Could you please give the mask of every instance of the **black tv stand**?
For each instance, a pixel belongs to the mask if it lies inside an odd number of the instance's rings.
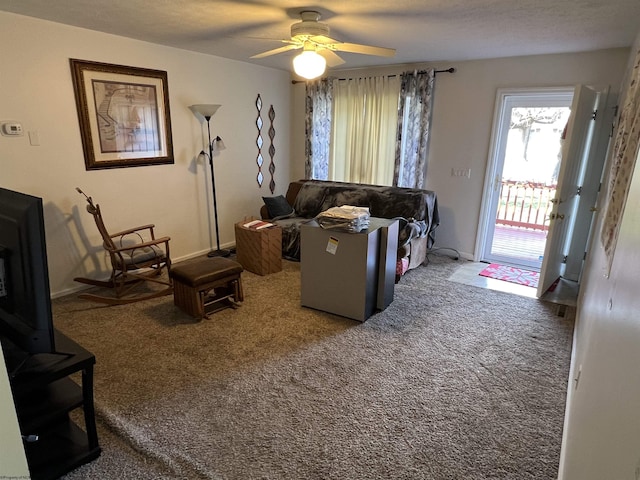
[[[10,377],[10,382],[27,459],[32,480],[52,480],[96,458],[100,455],[95,419],[93,396],[93,368],[96,357],[60,332],[55,331],[55,347],[64,353],[26,355],[8,342],[2,342],[9,373],[14,372]],[[73,421],[68,414],[81,407],[84,414],[84,429]],[[77,384],[70,376],[80,372],[81,385]]]
[[[64,360],[69,359],[75,355],[74,353],[56,351],[51,353],[41,354],[37,354],[25,353],[22,359],[15,359],[13,363],[18,362],[14,365],[16,366],[7,364],[7,368],[10,380],[19,375],[23,367],[25,367],[34,356],[39,355],[40,357],[40,361],[42,361],[42,355],[65,357],[58,360]]]

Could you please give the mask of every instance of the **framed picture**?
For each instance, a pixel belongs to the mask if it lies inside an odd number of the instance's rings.
[[[70,59],[72,76],[86,166],[87,170],[174,163],[170,118],[167,73],[163,71]]]

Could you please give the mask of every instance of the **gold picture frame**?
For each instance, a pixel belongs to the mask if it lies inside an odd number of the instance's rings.
[[[167,79],[167,72],[155,70],[74,59],[70,59],[70,63],[83,147],[86,169],[89,170],[174,163]]]

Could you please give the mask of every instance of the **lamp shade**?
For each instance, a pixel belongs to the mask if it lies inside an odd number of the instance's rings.
[[[222,105],[216,104],[196,104],[189,107],[194,112],[198,113],[207,119],[211,118]]]
[[[302,52],[293,59],[293,67],[296,74],[307,79],[313,79],[320,76],[324,73],[326,66],[326,59],[320,55],[316,51],[308,50]]]
[[[212,154],[215,155],[219,154],[219,152],[226,149],[226,147],[221,137],[217,136],[212,142],[211,147]]]

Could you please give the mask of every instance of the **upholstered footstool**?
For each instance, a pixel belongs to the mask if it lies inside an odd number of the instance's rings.
[[[201,257],[196,259],[174,264],[171,269],[171,275],[174,287],[174,304],[187,313],[197,319],[207,317],[207,307],[214,305],[213,312],[228,306],[236,309],[244,299],[241,278],[243,268],[238,262],[222,257]]]

